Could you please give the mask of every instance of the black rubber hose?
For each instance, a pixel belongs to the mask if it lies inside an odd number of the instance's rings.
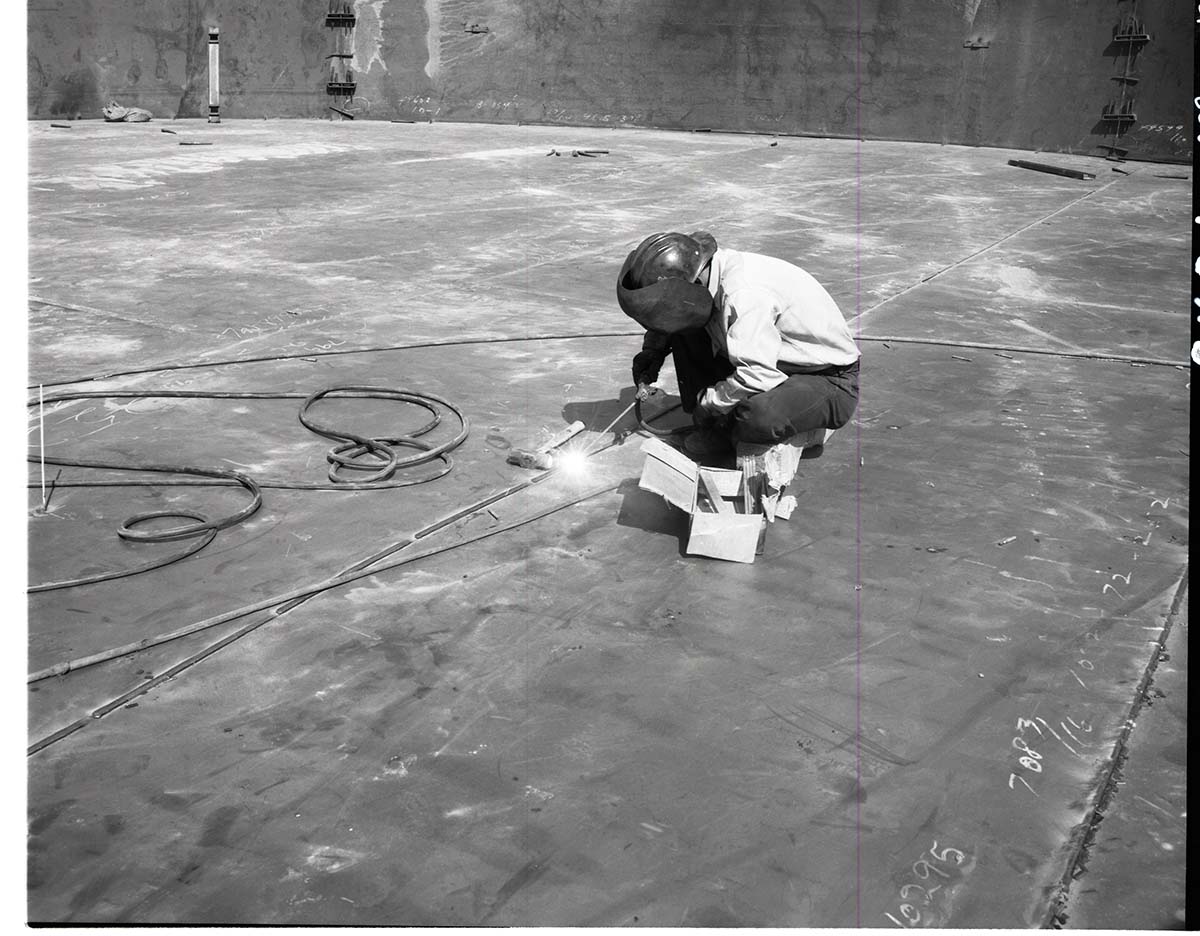
[[[62,386],[151,373],[158,373],[201,368],[211,368],[276,361],[299,360],[394,351],[490,344],[571,340],[582,339],[635,337],[644,335],[644,330],[633,331],[594,332],[567,334],[540,334],[505,337],[456,338],[447,340],[418,342],[400,345],[368,346],[354,348],[320,351],[305,351],[288,354],[278,354],[230,359],[221,359],[191,363],[164,363],[137,368],[90,375],[68,381],[31,383],[27,388]],[[65,308],[73,307],[37,299],[42,304]]]
[[[184,551],[144,565],[124,570],[77,579],[46,583],[29,587],[27,593],[37,593],[74,587],[132,576],[163,567],[186,558],[207,546],[217,534],[218,530],[210,529],[201,539]],[[200,520],[204,519],[202,515],[183,511],[176,511],[176,515],[189,517]],[[126,525],[133,522],[132,518]]]
[[[163,567],[188,557],[208,545],[219,531],[242,522],[258,510],[262,503],[260,487],[248,476],[234,470],[181,465],[123,465],[79,459],[67,459],[55,457],[35,458],[31,456],[30,461],[64,466],[103,470],[130,470],[195,475],[219,480],[223,483],[240,485],[251,494],[251,502],[239,511],[213,521],[200,514],[179,509],[140,513],[129,518],[118,528],[118,536],[130,542],[159,543],[202,537],[201,541],[180,553],[126,570],[36,585],[26,588],[29,594],[81,586],[130,576]],[[153,519],[184,518],[195,520],[193,524],[165,529],[141,530],[135,528]],[[103,486],[106,482],[93,482],[88,486]],[[58,481],[57,487],[74,486]],[[144,485],[148,482],[123,482]]]
[[[651,425],[644,419],[641,405],[643,401],[639,399],[635,401],[634,413],[640,428],[653,436],[666,437],[691,431],[692,427],[688,426],[671,429],[659,429]],[[679,403],[656,414],[652,418],[656,419],[668,412],[678,407]]]
[[[305,400],[299,415],[300,422],[315,433],[342,442],[326,455],[332,466],[328,472],[331,482],[346,483],[338,473],[339,469],[366,471],[373,470],[355,460],[369,454],[384,461],[383,466],[375,469],[360,485],[387,480],[398,470],[413,467],[439,457],[464,441],[469,431],[469,421],[451,402],[434,394],[372,387],[351,386],[322,390],[312,394]],[[334,430],[319,424],[308,415],[309,408],[319,400],[334,393],[350,394],[361,397],[388,399],[413,404],[428,409],[434,418],[411,434],[372,439],[359,436],[344,430]],[[442,417],[434,403],[439,403],[455,413],[462,425],[462,430],[455,438],[436,446],[418,439],[439,425]],[[393,448],[398,445],[420,449],[420,453],[398,459]],[[443,459],[446,463],[449,471],[449,459]]]
[[[452,402],[432,393],[373,387],[330,387],[312,394],[178,391],[84,391],[60,394],[38,401],[31,401],[29,406],[91,398],[304,399],[298,418],[309,430],[339,443],[327,453],[329,485],[297,482],[258,482],[235,470],[183,465],[125,464],[29,455],[29,462],[100,470],[141,471],[194,475],[211,480],[175,480],[152,482],[158,486],[239,484],[251,493],[251,503],[231,515],[214,520],[189,511],[173,510],[138,514],[123,522],[117,534],[127,541],[158,543],[202,537],[200,541],[181,553],[127,570],[31,586],[26,591],[34,593],[80,586],[135,575],[185,559],[206,546],[220,530],[244,521],[262,505],[261,487],[304,490],[379,490],[424,483],[442,476],[453,468],[448,452],[466,440],[470,430],[469,419]],[[433,418],[411,434],[370,438],[320,424],[308,412],[320,399],[337,394],[353,398],[375,398],[411,403],[431,411]],[[453,412],[462,425],[457,435],[437,446],[418,439],[443,421],[438,403]],[[58,480],[55,487],[145,486],[148,482],[126,480],[65,482]],[[393,480],[394,473],[436,460],[443,462],[436,474]],[[188,518],[194,523],[165,529],[135,529],[151,520]],[[345,481],[339,472],[344,470],[368,472],[366,480]],[[396,455],[394,445],[420,449],[416,454],[401,458]],[[368,455],[375,463],[365,465],[356,460]]]

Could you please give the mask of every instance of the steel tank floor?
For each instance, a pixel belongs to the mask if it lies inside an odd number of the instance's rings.
[[[1139,721],[1168,639],[1186,639],[1189,433],[1187,347],[1190,170],[1062,155],[901,143],[583,128],[302,121],[29,124],[29,574],[32,584],[111,573],[177,554],[190,543],[126,543],[116,529],[148,510],[229,516],[250,500],[242,487],[154,485],[180,475],[58,466],[48,459],[233,469],[263,484],[261,509],[186,559],[137,575],[28,597],[28,701],[28,921],[58,923],[990,927],[1071,926],[1073,912],[1090,926],[1178,927],[1183,901],[1183,765],[1161,758],[1132,796]],[[705,228],[726,246],[786,257],[814,273],[840,303],[863,347],[860,410],[797,479],[798,511],[770,528],[763,557],[746,566],[685,555],[685,515],[637,488],[641,439],[631,416],[602,431],[633,399],[628,365],[641,340],[615,304],[615,275],[627,251],[653,230]],[[325,490],[329,441],[298,423],[303,396],[346,385],[417,391],[451,401],[470,422],[448,474],[406,469],[416,484],[379,490]],[[1087,871],[1112,812],[1148,809],[1165,832],[1128,845],[1130,874],[1153,868],[1162,892],[1098,907]],[[338,397],[313,404],[318,419],[373,436],[411,434],[429,414],[406,402]],[[538,475],[504,458],[581,419],[587,469]],[[1017,157],[1087,172],[1073,179],[1008,166]],[[669,366],[653,412],[677,403]],[[448,441],[460,423],[446,416],[423,440]]]

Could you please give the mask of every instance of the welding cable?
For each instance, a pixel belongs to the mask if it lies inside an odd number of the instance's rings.
[[[124,521],[117,531],[120,538],[133,542],[157,543],[202,537],[182,552],[125,570],[29,586],[26,592],[35,593],[59,590],[132,576],[166,566],[195,554],[212,542],[219,531],[235,525],[255,513],[262,504],[261,492],[252,479],[238,472],[224,469],[212,469],[179,465],[140,465],[128,470],[193,474],[226,480],[240,485],[252,494],[250,503],[240,510],[216,520],[210,520],[197,512],[180,509],[156,511],[137,514]],[[47,457],[44,462],[69,467],[108,469],[124,467],[105,463]],[[144,530],[136,529],[139,525],[161,519],[191,519],[193,524],[166,529]]]
[[[229,622],[255,612],[274,608],[279,613],[284,613],[320,593],[366,576],[375,574],[431,553],[423,553],[405,557],[393,564],[371,570],[371,566],[463,518],[476,513],[501,500],[532,486],[543,482],[558,472],[558,467],[552,466],[507,488],[489,495],[430,524],[412,534],[353,564],[325,581],[264,599],[256,603],[192,623],[174,631],[49,666],[27,675],[27,682],[32,683],[78,670],[167,643]],[[590,452],[588,456],[597,454],[619,444],[616,438]],[[488,536],[504,530],[488,531]],[[586,496],[596,496],[602,490]],[[440,547],[437,552],[452,547]],[[577,503],[586,497],[570,502]]]
[[[255,513],[262,504],[261,488],[354,491],[388,489],[432,481],[450,471],[453,463],[447,453],[465,440],[470,431],[469,420],[456,405],[434,393],[357,386],[328,388],[311,394],[278,393],[171,391],[96,391],[59,394],[28,405],[100,398],[304,399],[298,418],[311,431],[339,442],[327,454],[330,484],[255,480],[234,470],[183,465],[125,464],[29,455],[29,462],[99,470],[144,471],[197,476],[211,480],[163,480],[152,482],[125,480],[55,482],[57,487],[186,486],[240,485],[251,493],[251,503],[237,512],[213,521],[191,511],[171,510],[138,514],[125,521],[118,530],[118,536],[130,542],[158,543],[203,537],[186,550],[153,562],[122,571],[30,586],[29,593],[63,589],[136,575],[183,560],[205,548],[220,530],[236,525]],[[320,424],[309,415],[310,408],[321,399],[340,393],[349,398],[375,398],[411,403],[429,410],[434,418],[411,434],[369,438]],[[437,403],[453,412],[461,424],[458,434],[436,446],[417,438],[439,425],[442,418]],[[443,462],[436,474],[416,478],[392,479],[393,473],[435,460]],[[191,524],[165,529],[138,529],[149,521],[169,518],[193,520]],[[347,481],[339,473],[345,469],[371,472],[364,481]],[[394,445],[421,449],[417,454],[403,458],[396,456]],[[364,467],[353,460],[368,453],[377,463]]]
[[[667,437],[691,431],[692,426],[678,427],[671,429],[659,429],[650,425],[643,415],[641,406],[642,400],[638,399],[635,404],[634,412],[639,428],[654,436],[661,437]],[[682,406],[678,403],[655,414],[649,419],[654,420]]]
[[[342,469],[369,471],[356,460],[369,453],[384,462],[358,485],[367,485],[389,480],[395,471],[426,463],[436,457],[443,457],[444,467],[443,474],[450,470],[450,460],[442,455],[463,442],[469,431],[469,424],[466,416],[447,399],[433,394],[360,386],[349,386],[322,390],[310,395],[300,409],[299,420],[307,428],[315,433],[340,442],[326,454],[331,466],[327,475],[333,483],[348,484],[338,472]],[[313,404],[333,393],[406,402],[428,409],[434,418],[409,435],[374,438],[361,437],[344,430],[335,430],[319,424],[307,414]],[[439,403],[455,413],[462,425],[459,435],[437,447],[418,438],[440,425],[442,417],[434,403]],[[394,447],[399,445],[420,449],[418,453],[402,459],[397,457]]]
[[[452,462],[447,453],[460,445],[469,435],[470,421],[454,403],[431,392],[372,387],[331,387],[312,393],[286,392],[247,392],[139,390],[135,391],[76,391],[44,397],[45,404],[87,399],[123,398],[130,399],[171,398],[194,399],[253,400],[299,399],[304,401],[299,412],[299,421],[314,433],[342,442],[325,455],[331,466],[330,483],[258,480],[258,487],[295,490],[373,490],[414,485],[434,480],[452,470]],[[410,434],[370,440],[344,430],[333,430],[319,424],[308,414],[314,403],[332,394],[346,394],[345,398],[384,399],[415,403],[431,411],[435,418]],[[390,474],[439,459],[442,463],[436,475],[415,478],[356,481],[343,480],[335,474],[350,447],[360,445],[373,449],[373,442],[413,447],[423,450],[405,459],[393,458]],[[439,404],[450,410],[460,423],[460,429],[454,437],[435,447],[417,439],[439,424],[441,418],[434,404]],[[118,486],[142,482],[59,482],[58,486]],[[136,466],[110,465],[105,467],[122,470],[136,470]],[[203,484],[208,482],[173,482],[186,485]],[[388,462],[381,449],[373,453]],[[39,406],[39,401],[31,400],[27,406]],[[36,462],[40,459],[30,455],[29,461]],[[372,465],[369,470],[378,469],[379,465]]]
[[[221,616],[205,626],[210,627],[261,610],[285,603],[263,618],[249,623],[204,649],[194,654],[74,722],[36,742],[27,749],[27,756],[32,755],[112,712],[165,681],[170,679],[228,645],[277,618],[296,604],[295,599],[305,600],[318,594],[365,577],[392,570],[417,560],[427,558],[516,529],[593,498],[620,488],[622,482],[592,489],[561,503],[555,504],[534,514],[495,528],[480,532],[469,538],[441,545],[417,554],[404,556],[384,566],[334,578]],[[47,677],[33,673],[27,680],[31,683]],[[132,645],[135,650],[154,645],[147,642],[144,646]],[[194,626],[189,632],[195,632],[201,628]],[[126,649],[121,655],[134,651]],[[518,486],[526,487],[531,481]]]
[[[206,547],[217,535],[218,529],[208,529],[201,539],[184,551],[153,562],[129,569],[76,579],[45,583],[27,588],[27,593],[36,593],[70,588],[137,575],[181,561]],[[184,511],[175,511],[169,515],[176,517],[186,517],[202,521],[206,519],[201,515]]]
[[[34,383],[27,388],[64,386],[145,374],[230,366],[242,364],[311,359],[328,357],[421,349],[504,343],[581,340],[603,338],[643,337],[644,331],[621,330],[606,332],[590,332],[570,334],[558,333],[494,337],[462,338],[397,345],[389,345],[265,355],[244,358],[155,365],[90,375],[66,381]],[[1187,363],[1157,359],[1128,358],[1118,355],[1060,352],[1046,349],[902,337],[859,336],[858,341],[894,341],[898,343],[917,343],[942,344],[1035,354],[1053,354],[1070,357],[1181,367]],[[43,305],[67,309],[82,308],[31,296],[30,300]]]
[[[34,383],[27,388],[64,386],[145,374],[292,360],[306,360],[327,357],[423,349],[511,343],[576,340],[606,338],[641,337],[645,331],[592,332],[569,334],[559,333],[496,337],[462,338],[397,345],[367,346],[356,348],[276,354],[241,358],[183,363],[163,364],[87,376],[68,381]],[[69,309],[74,307],[39,299],[32,299],[40,304]]]
[[[39,461],[60,466],[105,470],[116,469],[195,475],[219,480],[224,483],[240,485],[251,494],[251,502],[240,510],[214,521],[192,511],[177,509],[139,513],[125,520],[118,529],[118,536],[130,542],[159,543],[201,537],[197,542],[182,552],[130,569],[61,581],[29,586],[26,592],[35,593],[69,588],[136,575],[177,562],[199,551],[209,544],[219,531],[240,523],[258,510],[262,503],[260,487],[248,476],[234,470],[181,465],[149,465],[123,466],[87,460],[52,457],[38,458],[29,457],[31,461]],[[160,519],[189,519],[194,523],[165,529],[143,530],[136,527]],[[58,482],[57,486],[75,486],[70,482]],[[102,485],[106,482],[92,482],[89,486]],[[125,482],[144,485],[148,482]]]

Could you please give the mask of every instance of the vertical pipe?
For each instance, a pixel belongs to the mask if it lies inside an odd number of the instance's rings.
[[[219,123],[219,27],[210,26],[208,32],[209,113],[208,118],[208,123]]]

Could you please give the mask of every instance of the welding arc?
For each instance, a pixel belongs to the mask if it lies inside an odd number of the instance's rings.
[[[310,394],[278,393],[174,391],[95,391],[58,394],[40,402],[53,403],[93,398],[304,399],[298,418],[308,430],[338,442],[327,454],[329,484],[255,480],[235,470],[184,465],[124,464],[30,455],[28,461],[99,470],[143,471],[196,476],[210,480],[166,480],[151,482],[123,480],[58,482],[57,487],[240,485],[252,495],[250,504],[230,515],[213,521],[197,513],[175,509],[138,514],[123,522],[117,534],[126,541],[158,543],[203,537],[187,550],[132,569],[28,587],[28,593],[56,590],[136,575],[185,559],[204,548],[220,530],[236,525],[255,513],[262,504],[261,488],[305,490],[379,490],[428,482],[446,474],[453,467],[448,452],[462,443],[470,432],[469,420],[455,404],[433,393],[374,387],[352,386],[327,388]],[[432,412],[433,418],[411,434],[371,438],[319,424],[308,412],[317,401],[335,394],[353,398],[384,399],[414,404]],[[441,423],[442,416],[436,403],[452,411],[462,425],[458,433],[448,441],[435,445],[419,439]],[[436,460],[443,462],[437,473],[417,478],[393,479],[394,473]],[[152,530],[136,529],[144,523],[168,518],[193,520],[192,524]],[[347,470],[369,472],[364,480],[347,481],[340,472]],[[395,453],[395,445],[420,449],[416,454],[401,458]],[[366,456],[375,461],[364,465],[355,460]]]
[[[385,559],[461,519],[477,512],[520,491],[544,481],[555,474],[559,469],[552,467],[500,491],[479,500],[427,526],[407,537],[353,564],[326,581],[292,591],[188,625],[175,631],[53,665],[28,675],[27,682],[33,683],[167,643],[259,611],[274,609],[272,613],[276,617],[314,596],[335,587],[394,568],[416,559],[476,540],[465,540],[424,553],[404,556],[388,565],[370,568]],[[510,525],[488,531],[475,539],[481,539],[527,523],[602,492],[596,491],[581,498]],[[611,447],[616,442],[608,442],[590,452],[589,457]],[[671,407],[650,417],[656,419],[676,408]],[[243,631],[247,633],[260,625],[261,621]]]

